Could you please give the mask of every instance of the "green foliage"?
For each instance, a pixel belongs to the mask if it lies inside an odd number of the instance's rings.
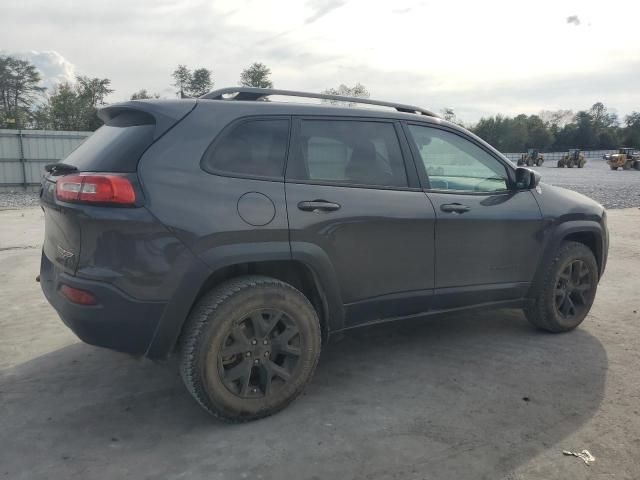
[[[198,97],[209,92],[214,84],[212,77],[212,71],[205,68],[200,68],[192,71],[185,65],[179,64],[172,74],[174,82],[172,85],[177,89],[176,93],[179,98],[192,97]]]
[[[561,151],[571,148],[592,149],[614,149],[623,144],[631,146],[640,146],[640,113],[635,112],[625,118],[626,128],[620,128],[617,116],[609,112],[601,102],[597,102],[588,110],[579,111],[574,115],[570,110],[544,111],[539,115],[519,115],[514,118],[499,116],[483,118],[471,129],[479,136],[503,152],[523,152],[530,148]]]
[[[241,72],[239,85],[247,87],[268,88],[273,88],[273,83],[270,79],[271,71],[267,66],[259,62],[255,62],[246,69]]]
[[[97,116],[98,107],[104,105],[104,98],[114,91],[109,88],[110,79],[93,78],[78,76],[75,84],[63,83],[56,87],[48,102],[48,127],[58,130],[87,131],[97,130],[103,123]]]
[[[10,56],[0,55],[0,127],[7,128],[22,128],[30,123],[33,117],[33,110],[46,88],[39,86],[41,77],[35,66],[27,61]]]
[[[195,97],[199,97],[211,91],[214,82],[211,77],[211,71],[204,68],[200,68],[193,71],[189,84],[189,92],[191,96]]]
[[[172,77],[174,81],[173,86],[177,88],[177,95],[179,98],[183,98],[188,95],[188,92],[191,79],[191,73],[189,69],[184,65],[180,64],[172,74]]]
[[[150,94],[146,89],[142,89],[132,94],[130,98],[132,100],[157,99],[161,97],[158,93]]]
[[[625,146],[640,147],[640,112],[632,112],[631,114],[625,117],[625,124],[626,126],[623,133],[623,142]]]

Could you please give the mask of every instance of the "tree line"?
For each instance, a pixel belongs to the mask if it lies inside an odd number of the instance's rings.
[[[640,147],[640,112],[633,112],[621,121],[599,101],[589,109],[574,113],[569,110],[543,111],[536,115],[521,114],[514,117],[499,115],[483,118],[474,125],[465,125],[457,119],[453,108],[444,108],[441,113],[446,120],[461,124],[503,152],[521,152],[533,147],[545,151],[573,148],[592,149],[612,149],[621,145]],[[41,85],[42,77],[36,67],[26,60],[0,54],[0,128],[20,129],[25,128],[65,130],[93,131],[102,124],[96,114],[97,110],[105,104],[105,100],[113,91],[110,79],[84,76],[77,76],[74,82],[64,82],[57,85],[49,92]],[[214,81],[212,70],[202,67],[192,69],[180,63],[170,75],[176,97],[200,97],[213,89]],[[270,68],[259,62],[254,62],[240,73],[239,85],[249,87],[274,88]],[[352,87],[342,84],[335,88],[326,89],[322,93],[354,97],[369,98],[370,94],[364,85],[357,83]],[[131,100],[160,98],[160,93],[152,93],[143,88],[129,96]],[[326,103],[339,104],[343,102],[330,100]]]
[[[23,128],[86,131],[93,131],[103,124],[97,116],[97,110],[106,104],[105,100],[113,91],[110,79],[84,76],[77,76],[74,82],[64,82],[57,85],[49,93],[41,86],[42,76],[35,66],[26,60],[10,56],[0,56],[0,128],[19,129]],[[212,90],[214,83],[212,70],[203,67],[192,69],[180,63],[171,74],[172,85],[178,98],[199,97]],[[260,62],[254,62],[240,73],[239,85],[248,87],[273,88],[270,68]],[[341,86],[323,91],[327,93],[364,97],[370,96],[365,87],[358,83],[353,87]],[[142,88],[131,95],[130,100],[158,99],[161,95]]]
[[[522,114],[512,117],[498,115],[482,119],[470,128],[474,133],[502,152],[523,152],[530,148],[536,148],[543,151],[563,151],[570,148],[591,149],[614,149],[620,146],[640,147],[640,112],[635,111],[625,117],[622,123],[616,114],[609,112],[602,102],[597,102],[588,109],[579,111],[574,114],[571,110],[544,111],[537,115],[528,115]]]

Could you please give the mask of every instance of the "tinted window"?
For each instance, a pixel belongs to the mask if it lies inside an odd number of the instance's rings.
[[[416,144],[429,177],[431,189],[487,192],[507,190],[507,178],[506,167],[494,157],[473,143],[456,134],[435,128],[414,125],[410,125],[409,129]]]
[[[75,166],[81,171],[126,172],[135,172],[140,158],[143,153],[154,140],[155,126],[153,118],[141,112],[127,112],[116,116],[102,126],[63,160],[64,163]]]
[[[296,160],[287,174],[291,179],[320,181],[376,186],[403,187],[407,186],[407,179],[399,143],[393,124],[382,122],[311,120],[310,120],[302,120],[301,125]]]
[[[285,119],[267,120],[255,120],[245,121],[234,126],[229,131],[225,132],[220,140],[213,143],[205,154],[202,165],[204,169],[212,173],[269,177],[282,177],[288,140],[289,121]]]

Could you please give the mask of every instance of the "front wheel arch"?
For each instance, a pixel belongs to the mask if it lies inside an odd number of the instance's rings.
[[[606,264],[607,233],[600,224],[594,221],[570,221],[557,225],[546,243],[542,257],[527,296],[531,298],[538,284],[542,281],[544,266],[553,258],[564,242],[572,241],[584,244],[592,251],[596,259],[599,277],[602,277]]]

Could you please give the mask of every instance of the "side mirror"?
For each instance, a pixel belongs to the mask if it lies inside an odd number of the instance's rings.
[[[526,190],[535,188],[539,183],[541,179],[541,175],[533,170],[526,168],[522,167],[518,167],[515,172],[515,188],[518,190]]]

